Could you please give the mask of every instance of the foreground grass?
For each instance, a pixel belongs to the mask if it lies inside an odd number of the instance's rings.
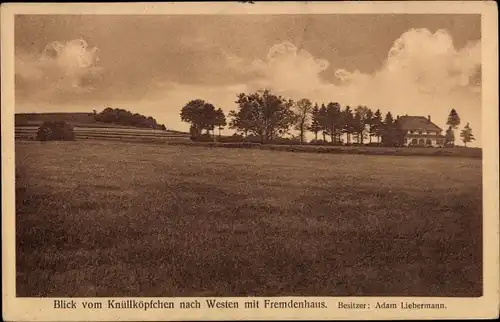
[[[70,143],[58,142],[16,142],[16,172],[17,296],[268,296],[279,295],[370,296],[480,296],[482,287],[481,160],[465,158],[411,157],[315,154],[241,149],[212,149],[207,147],[127,144],[83,141]]]

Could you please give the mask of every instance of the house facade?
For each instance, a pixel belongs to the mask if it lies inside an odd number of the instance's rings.
[[[405,132],[405,146],[420,146],[443,147],[445,143],[445,136],[441,134],[443,130],[431,121],[431,117],[417,116],[410,116],[407,115],[398,117],[397,121],[400,127]]]

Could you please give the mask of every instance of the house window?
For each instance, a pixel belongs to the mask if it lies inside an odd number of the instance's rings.
[[[418,131],[418,134],[422,134],[422,131]]]
[[[425,140],[423,139],[419,139],[419,145],[424,145],[425,144]]]
[[[426,145],[432,145],[432,141],[429,139],[426,140]]]
[[[411,144],[413,145],[417,145],[418,144],[418,140],[414,138],[414,139],[411,140]]]

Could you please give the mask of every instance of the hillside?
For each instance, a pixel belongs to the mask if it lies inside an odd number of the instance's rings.
[[[37,125],[42,123],[45,121],[65,121],[78,124],[90,124],[97,123],[94,118],[94,113],[85,113],[79,112],[81,113],[15,113],[15,125],[18,126]]]
[[[140,129],[149,130],[146,128],[142,128],[129,125],[124,125],[101,122],[96,121],[93,113],[77,112],[79,113],[69,113],[60,112],[56,113],[15,113],[15,127],[22,127],[37,126],[46,121],[66,121],[76,126],[88,128],[123,128]],[[172,133],[187,134],[185,132],[170,130],[168,131]]]

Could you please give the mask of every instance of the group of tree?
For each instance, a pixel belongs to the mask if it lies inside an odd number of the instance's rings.
[[[95,120],[99,122],[116,124],[120,125],[137,127],[142,128],[148,128],[155,129],[166,130],[165,125],[157,123],[157,121],[151,116],[147,117],[141,114],[131,112],[125,109],[113,108],[108,107],[99,113],[94,112],[94,116]]]
[[[302,99],[296,102],[273,94],[267,89],[250,94],[240,93],[236,102],[238,109],[229,113],[231,120],[229,127],[246,136],[250,134],[260,137],[262,143],[270,142],[285,134],[289,134],[291,128],[299,132],[298,139],[301,143],[305,143],[305,134],[307,130],[314,134],[314,142],[320,142],[317,135],[322,134],[321,143],[342,144],[342,136],[346,136],[347,144],[351,144],[354,140],[359,144],[363,144],[365,139],[369,139],[370,144],[374,136],[383,145],[399,145],[403,137],[399,131],[397,123],[389,112],[383,122],[380,110],[374,112],[365,106],[358,106],[354,111],[347,105],[343,110],[339,103],[333,102],[319,106],[308,99]]]
[[[311,112],[311,119],[307,126],[307,130],[311,131],[315,137],[314,141],[318,141],[318,134],[322,134],[322,141],[326,143],[329,136],[331,144],[342,144],[342,138],[345,134],[346,143],[350,144],[354,141],[358,144],[364,144],[366,138],[370,144],[376,139],[377,143],[389,146],[403,144],[404,135],[399,129],[399,125],[390,112],[386,114],[384,120],[382,120],[382,114],[380,110],[373,111],[365,106],[358,106],[354,110],[349,106],[342,108],[338,102],[331,102],[326,104],[321,104],[321,108],[316,103]]]
[[[257,91],[249,94],[243,93],[238,94],[236,102],[237,110],[231,110],[228,114],[230,121],[226,125],[226,118],[221,108],[217,109],[211,104],[199,99],[188,102],[181,110],[181,120],[191,124],[191,133],[193,137],[200,136],[205,129],[207,135],[212,134],[215,140],[214,128],[218,128],[220,137],[220,130],[227,125],[243,138],[257,138],[262,143],[275,142],[290,134],[292,129],[298,132],[296,139],[301,143],[306,142],[305,135],[307,131],[314,133],[314,138],[310,143],[339,145],[343,144],[365,144],[367,139],[369,144],[375,143],[384,146],[401,146],[405,144],[405,133],[401,130],[398,119],[388,112],[384,115],[378,108],[376,112],[365,106],[358,106],[353,109],[349,106],[342,107],[339,103],[334,102],[318,105],[305,98],[295,102],[275,94],[266,89]],[[446,136],[448,141],[455,141],[449,136],[458,125],[460,121],[453,116],[448,123],[450,127]],[[473,139],[471,130],[467,127],[461,137],[468,142]]]
[[[200,136],[204,130],[209,135],[211,131],[215,137],[215,128],[219,129],[219,137],[220,135],[220,131],[227,125],[225,115],[221,109],[216,109],[212,104],[200,99],[196,99],[188,102],[181,110],[181,120],[191,124],[190,131],[191,136],[194,137]]]
[[[455,131],[460,126],[461,120],[456,110],[452,109],[448,117],[447,122],[448,128],[445,135],[445,146],[453,146],[455,141]],[[469,125],[469,123],[467,123],[460,133],[460,137],[465,147],[469,143],[475,140],[473,133],[472,135],[472,130]]]

